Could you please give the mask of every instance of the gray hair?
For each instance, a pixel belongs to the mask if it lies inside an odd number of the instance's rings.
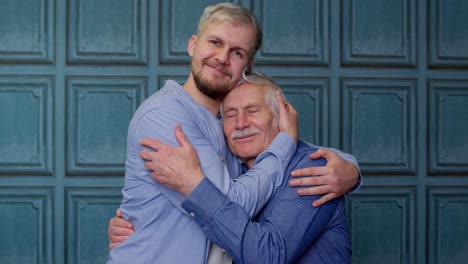
[[[197,36],[206,28],[207,23],[214,22],[227,22],[237,24],[250,24],[253,28],[256,35],[255,50],[254,54],[252,54],[252,58],[255,53],[260,47],[262,43],[262,31],[254,15],[250,11],[238,4],[232,3],[217,3],[219,4],[212,5],[205,8],[203,13],[199,21],[197,29]]]
[[[279,92],[282,97],[285,98],[283,93],[278,85],[274,81],[271,77],[254,71],[244,75],[241,83],[246,82],[251,83],[257,85],[262,85],[266,88],[265,95],[265,103],[270,106],[276,119],[279,115],[279,108],[277,98],[277,92]]]
[[[264,96],[265,102],[269,107],[270,105],[274,118],[275,125],[278,125],[279,117],[279,107],[277,99],[277,92],[279,92],[286,102],[285,97],[279,86],[276,84],[272,78],[268,76],[255,71],[243,75],[243,77],[239,83],[234,89],[238,86],[244,83],[251,83],[251,84],[264,86],[266,89]],[[222,115],[223,109],[223,104],[221,104],[220,110]]]

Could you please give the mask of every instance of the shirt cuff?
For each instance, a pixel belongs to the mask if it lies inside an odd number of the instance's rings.
[[[213,216],[219,208],[225,204],[227,200],[227,198],[209,179],[205,177],[189,195],[182,203],[182,207],[199,223],[203,225],[211,220]]]

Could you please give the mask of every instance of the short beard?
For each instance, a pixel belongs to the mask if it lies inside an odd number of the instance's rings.
[[[222,100],[227,93],[231,90],[230,87],[229,83],[223,84],[224,85],[215,86],[208,81],[203,79],[200,75],[193,72],[192,73],[195,84],[200,92],[214,100]]]

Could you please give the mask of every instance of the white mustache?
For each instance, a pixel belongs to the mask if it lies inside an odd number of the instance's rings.
[[[231,133],[230,138],[230,139],[234,139],[239,138],[246,137],[259,134],[262,132],[257,128],[253,127],[249,127],[242,130],[236,130]]]

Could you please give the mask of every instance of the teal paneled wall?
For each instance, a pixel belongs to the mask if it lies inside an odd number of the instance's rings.
[[[300,114],[300,137],[316,144],[336,147],[353,154],[359,159],[366,184],[358,192],[346,198],[353,245],[353,263],[464,263],[468,262],[468,130],[468,1],[461,0],[232,0],[252,10],[264,29],[264,42],[256,57],[257,68],[275,78]],[[123,183],[127,127],[133,113],[141,102],[159,89],[167,78],[183,83],[189,71],[190,59],[186,52],[188,39],[196,30],[197,21],[205,6],[220,0],[2,0],[0,4],[0,211],[5,214],[0,220],[0,263],[104,263],[107,256],[107,223],[120,203]]]

